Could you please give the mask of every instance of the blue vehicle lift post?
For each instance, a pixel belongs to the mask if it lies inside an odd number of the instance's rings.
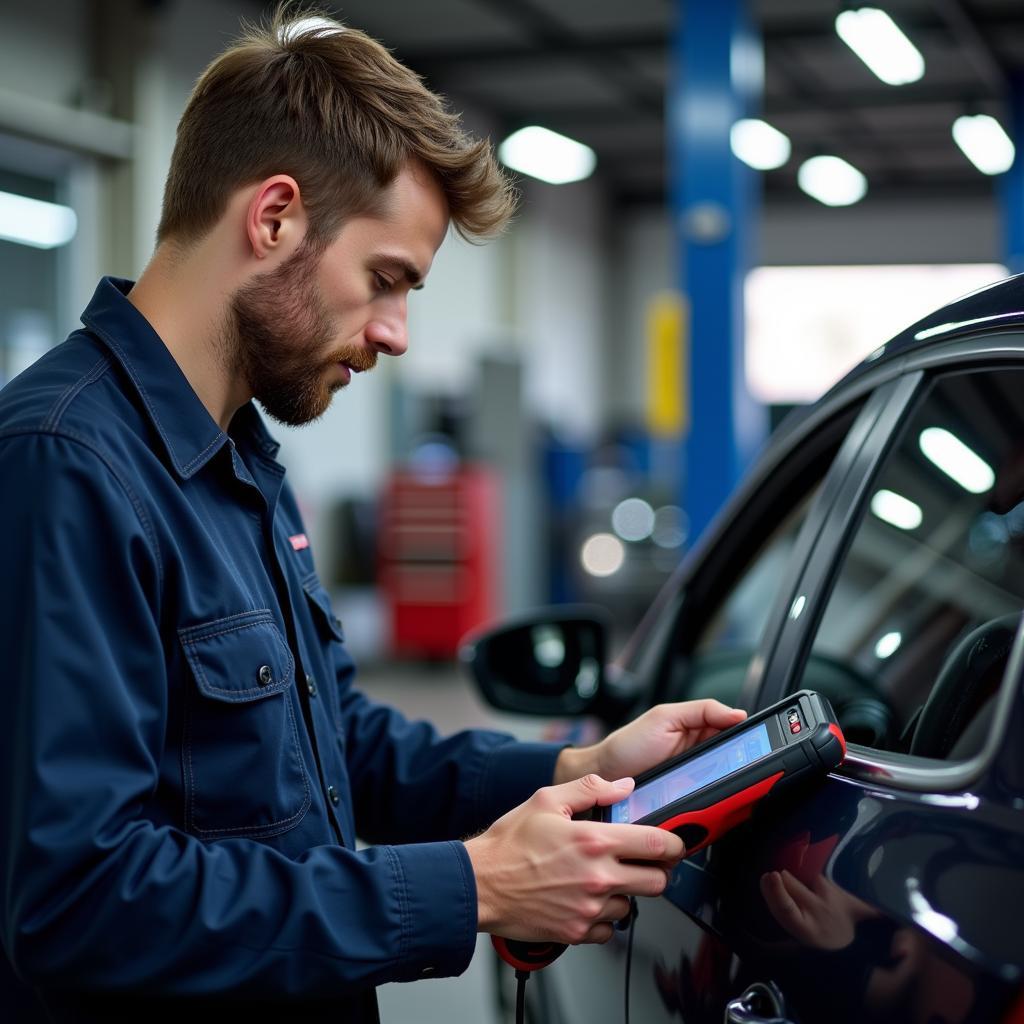
[[[1010,169],[1001,175],[998,183],[1003,234],[1003,261],[1010,274],[1024,273],[1024,152],[1024,76],[1014,76],[1009,83],[1008,108],[1010,123],[1008,130],[1015,147],[1015,159]]]
[[[732,155],[730,144],[731,125],[758,105],[764,82],[760,41],[748,17],[745,0],[678,0],[672,80],[667,101],[671,203],[682,291],[689,310],[689,430],[681,445],[684,463],[682,504],[690,519],[690,538],[695,540],[722,506],[767,436],[767,411],[749,395],[744,372],[744,279],[751,262],[759,183],[753,172]]]

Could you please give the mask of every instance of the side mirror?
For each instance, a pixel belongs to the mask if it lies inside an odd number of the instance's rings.
[[[540,610],[497,629],[470,636],[461,646],[460,659],[475,678],[485,699],[498,709],[520,713],[560,717],[582,714],[592,707],[604,684],[608,631],[607,614],[600,608],[589,606],[558,606]]]

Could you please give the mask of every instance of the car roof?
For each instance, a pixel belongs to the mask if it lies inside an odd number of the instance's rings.
[[[912,352],[926,351],[954,339],[972,334],[1024,327],[1024,273],[997,281],[969,293],[943,306],[906,328],[870,354],[813,403],[796,407],[775,430],[764,453],[782,450],[788,447],[790,440],[808,420],[814,419],[824,406],[831,406],[862,377],[891,363]]]
[[[895,359],[911,351],[933,346],[970,333],[1024,325],[1024,273],[997,281],[975,290],[934,311],[905,329],[872,353],[837,384],[838,388],[881,362]]]

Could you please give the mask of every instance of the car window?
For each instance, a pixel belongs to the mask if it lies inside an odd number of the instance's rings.
[[[870,487],[862,515],[838,573],[798,685],[828,692],[848,738],[882,749],[941,758],[961,759],[977,751],[987,732],[977,724],[990,714],[1024,603],[1024,417],[1019,397],[1024,387],[1024,370],[990,369],[939,378],[910,415]]]
[[[678,700],[710,697],[736,705],[752,659],[760,645],[772,609],[787,575],[797,540],[827,472],[861,407],[855,402],[814,433],[813,442],[790,454],[773,472],[769,480],[728,526],[728,553],[704,565],[691,585],[676,642],[665,699]]]

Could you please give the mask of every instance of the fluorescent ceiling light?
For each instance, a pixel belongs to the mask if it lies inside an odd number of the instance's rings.
[[[74,236],[77,229],[77,216],[70,207],[0,191],[0,239],[44,249],[53,248],[67,244]]]
[[[835,27],[840,37],[880,80],[890,85],[901,85],[919,80],[924,75],[925,63],[920,52],[884,11],[873,7],[842,11],[836,18]]]
[[[995,483],[995,475],[992,469],[984,460],[952,433],[942,428],[933,427],[924,429],[919,438],[919,446],[924,455],[939,469],[970,493],[981,494],[990,490]]]
[[[858,202],[867,192],[867,179],[858,169],[839,157],[828,155],[811,157],[802,164],[798,171],[798,184],[807,194],[828,206],[846,206]]]
[[[895,631],[886,634],[879,639],[875,647],[874,653],[878,659],[883,660],[887,659],[898,650],[902,643],[902,636],[900,632]]]
[[[980,114],[972,116],[966,115],[957,118],[952,127],[953,138],[962,151],[978,170],[985,174],[994,175],[1007,171],[1013,163],[1015,155],[1015,146],[999,122],[989,115]]]
[[[730,134],[731,147],[735,156],[751,167],[757,170],[771,170],[784,165],[791,155],[791,145],[788,137],[763,120],[755,119],[741,119],[733,124]]]
[[[596,165],[596,155],[592,149],[574,140],[539,126],[529,126],[514,132],[499,147],[498,154],[501,161],[510,168],[552,184],[561,184],[581,180],[590,176]]]
[[[871,501],[871,511],[879,518],[897,528],[909,531],[918,528],[923,520],[923,514],[920,506],[899,494],[882,488],[873,497]]]

